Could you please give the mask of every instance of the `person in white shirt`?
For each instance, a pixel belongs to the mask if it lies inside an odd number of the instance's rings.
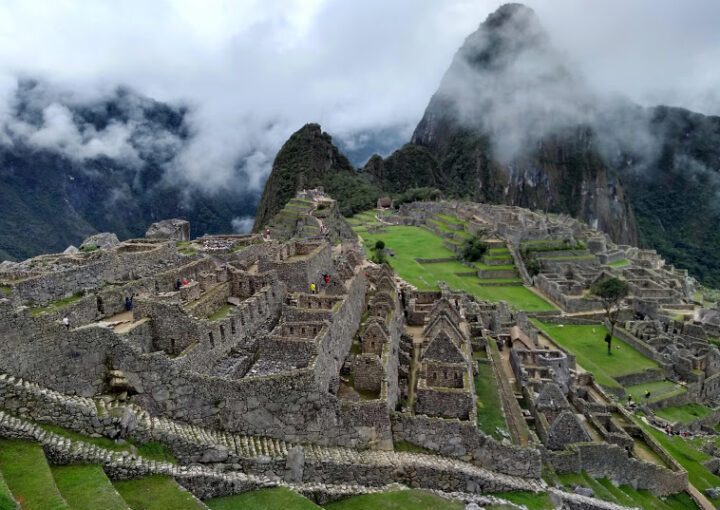
[[[65,326],[67,330],[69,330],[70,324],[69,318],[66,315],[62,320],[62,322]]]

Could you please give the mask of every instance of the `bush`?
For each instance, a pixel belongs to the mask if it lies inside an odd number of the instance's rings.
[[[482,258],[482,257],[487,251],[487,245],[478,237],[476,236],[470,239],[469,239],[463,244],[463,248],[461,254],[461,260],[468,262],[474,262]]]
[[[534,277],[540,273],[541,267],[540,263],[534,256],[530,256],[526,259],[525,264],[526,268],[530,277]]]

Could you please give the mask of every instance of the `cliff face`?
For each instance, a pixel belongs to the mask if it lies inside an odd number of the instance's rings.
[[[438,91],[433,96],[412,137],[412,145],[426,147],[437,160],[437,171],[424,185],[432,186],[476,200],[502,203],[571,214],[608,232],[616,242],[636,243],[637,236],[633,214],[617,174],[603,159],[594,126],[599,101],[565,64],[561,55],[554,50],[533,11],[519,4],[508,4],[500,8],[466,39],[443,78]]]

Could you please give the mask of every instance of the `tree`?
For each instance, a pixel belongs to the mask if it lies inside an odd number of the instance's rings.
[[[487,252],[487,245],[481,240],[479,236],[475,236],[464,243],[461,255],[462,260],[469,262],[474,262],[482,258],[482,256]]]
[[[623,280],[613,277],[611,277],[595,283],[590,290],[592,295],[596,296],[600,300],[605,311],[607,319],[610,324],[610,333],[604,338],[608,348],[608,355],[612,355],[611,346],[612,338],[620,309],[620,305],[622,301],[629,293],[629,286],[627,282]]]
[[[373,254],[370,259],[377,264],[388,264],[387,259],[385,252],[385,244],[383,240],[378,240],[375,244],[372,249]]]

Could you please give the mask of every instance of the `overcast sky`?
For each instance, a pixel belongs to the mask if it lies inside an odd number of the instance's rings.
[[[247,186],[260,189],[281,142],[306,122],[318,122],[335,137],[349,137],[355,132],[399,125],[409,137],[459,45],[501,3],[485,0],[227,0],[52,1],[4,0],[0,5],[0,118],[19,76],[38,78],[83,97],[97,97],[122,84],[158,100],[190,104],[194,137],[177,170],[196,182],[220,182],[241,157],[251,177]],[[667,103],[720,115],[720,3],[716,0],[532,0],[525,3],[535,9],[556,46],[581,68],[591,85],[603,92],[623,94],[642,104]],[[209,173],[220,177],[207,180]]]

